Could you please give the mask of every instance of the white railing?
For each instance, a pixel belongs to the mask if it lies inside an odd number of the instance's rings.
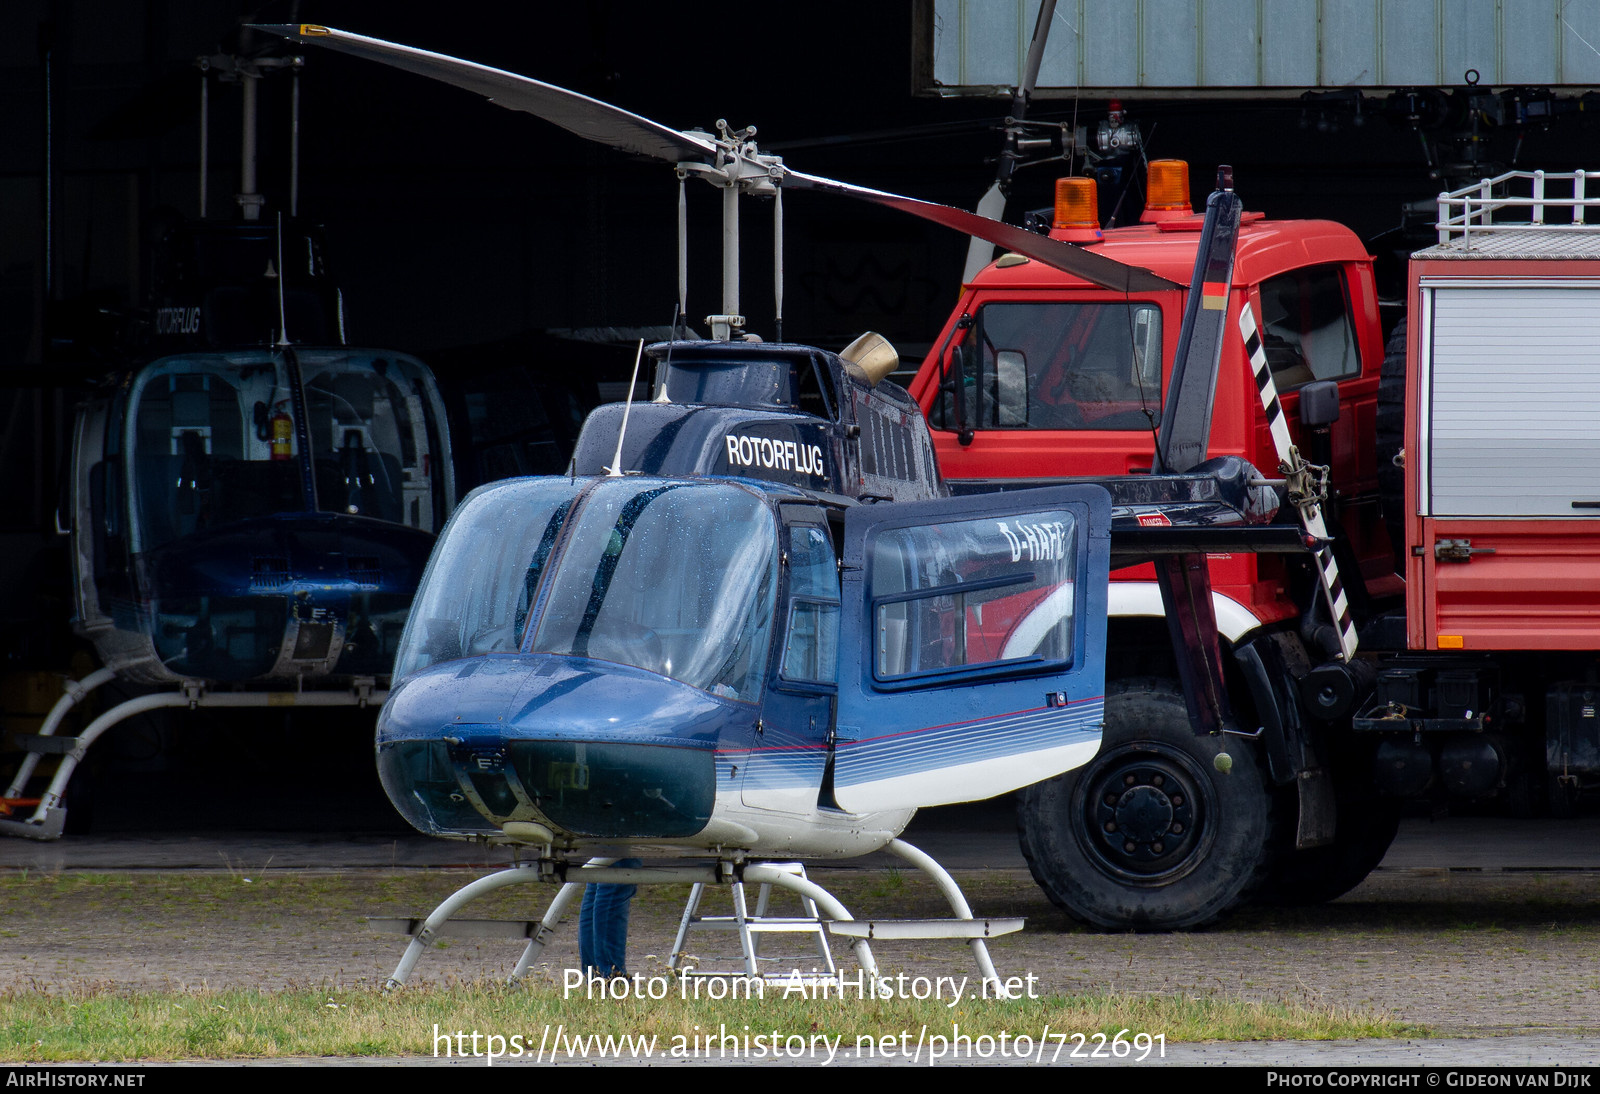
[[[1600,206],[1600,196],[1587,197],[1586,181],[1600,181],[1600,171],[1561,173],[1511,171],[1469,187],[1438,195],[1438,242],[1445,245],[1456,239],[1469,246],[1473,233],[1558,229],[1600,231],[1600,222],[1587,223],[1587,211]],[[1508,193],[1513,182],[1527,180],[1530,196],[1514,196]],[[1547,192],[1547,184],[1556,183],[1554,194]]]

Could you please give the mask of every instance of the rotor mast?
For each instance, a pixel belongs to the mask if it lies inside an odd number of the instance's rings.
[[[777,199],[784,171],[781,157],[759,153],[754,139],[758,130],[753,126],[734,131],[723,118],[717,121],[718,136],[714,139],[698,130],[691,133],[714,142],[716,153],[713,162],[681,161],[676,164],[680,180],[694,174],[722,190],[723,237],[721,314],[706,316],[715,339],[725,341],[741,336],[746,320],[740,310],[740,196],[746,194]],[[778,321],[781,325],[782,303],[782,207],[775,214],[775,296]],[[685,292],[681,282],[686,272],[687,222],[681,206],[679,219],[680,303]]]

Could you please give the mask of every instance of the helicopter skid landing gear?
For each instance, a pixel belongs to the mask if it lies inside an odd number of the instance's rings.
[[[157,693],[128,700],[99,715],[76,739],[53,735],[67,711],[89,691],[112,678],[111,670],[103,669],[68,687],[67,692],[51,711],[40,734],[23,739],[23,746],[29,753],[5,798],[15,798],[42,754],[53,753],[62,757],[48,788],[35,807],[31,816],[24,820],[0,818],[0,834],[48,841],[61,837],[67,811],[63,803],[68,782],[94,741],[115,725],[138,714],[165,708],[331,707],[381,705],[388,696],[387,690],[376,689],[372,678],[356,678],[349,691],[208,692],[204,681],[185,681],[177,692]]]
[[[688,884],[698,886],[733,882],[735,866],[726,862],[692,866],[626,869],[610,868],[611,859],[595,859],[579,870],[555,872],[548,861],[514,866],[471,882],[448,897],[424,921],[373,919],[368,924],[376,929],[397,928],[413,937],[386,985],[386,990],[405,986],[424,950],[435,938],[448,936],[489,937],[526,937],[527,943],[508,981],[514,983],[522,979],[552,936],[562,918],[587,883],[634,884]],[[555,880],[564,881],[541,920],[529,922],[472,920],[449,921],[456,911],[478,897],[510,885]],[[753,864],[743,868],[744,879],[792,889],[812,899],[834,920],[849,921],[853,918],[841,902],[819,886],[775,869]],[[876,965],[866,940],[853,942],[858,961],[867,975],[876,975]]]
[[[368,925],[379,930],[394,929],[413,937],[386,985],[386,990],[405,986],[426,948],[439,937],[522,937],[528,941],[508,981],[514,983],[524,978],[586,883],[641,884],[690,884],[697,888],[690,902],[696,901],[704,885],[753,883],[787,889],[815,904],[829,933],[850,938],[861,970],[871,978],[879,974],[868,942],[873,939],[952,938],[968,941],[986,985],[1000,983],[984,939],[1022,929],[1022,919],[975,919],[956,882],[930,855],[896,838],[886,848],[929,875],[950,904],[956,918],[945,920],[856,920],[839,899],[789,864],[750,863],[740,868],[730,862],[658,868],[611,869],[612,859],[594,859],[579,870],[559,870],[549,860],[518,865],[473,881],[448,897],[425,920],[373,918]],[[562,885],[540,921],[454,920],[450,918],[470,901],[511,884],[560,881]],[[739,931],[748,944],[748,931],[763,917],[740,916]],[[799,921],[790,921],[790,929],[812,929]]]

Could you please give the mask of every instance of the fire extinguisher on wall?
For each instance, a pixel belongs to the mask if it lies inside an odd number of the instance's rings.
[[[292,456],[293,420],[284,408],[284,403],[280,402],[270,420],[271,440],[271,460],[289,460]]]

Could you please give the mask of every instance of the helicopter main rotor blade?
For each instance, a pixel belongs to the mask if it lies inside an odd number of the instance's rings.
[[[256,29],[376,61],[482,94],[501,107],[533,114],[588,140],[674,163],[686,160],[713,160],[717,149],[711,139],[680,132],[610,104],[555,85],[477,63],[340,30],[309,24],[256,25]]]
[[[985,240],[1111,290],[1122,292],[1160,291],[1184,287],[1140,267],[1127,265],[1080,247],[959,209],[812,175],[786,168],[782,180],[784,187],[839,194],[892,208]]]
[[[1158,433],[1156,462],[1163,471],[1174,474],[1190,470],[1207,458],[1212,420],[1243,205],[1232,187],[1232,167],[1219,166],[1217,188],[1210,196],[1197,250],[1191,288],[1187,299]]]
[[[1093,252],[962,210],[777,167],[776,158],[750,156],[745,148],[735,152],[709,136],[677,131],[630,112],[555,85],[453,57],[317,25],[291,24],[258,27],[305,43],[318,45],[380,62],[483,94],[499,105],[537,115],[584,138],[627,151],[677,163],[689,160],[715,163],[719,152],[733,157],[754,176],[790,187],[846,196],[895,209],[989,241],[1106,288],[1122,292],[1157,291],[1183,287],[1144,269],[1128,266]]]

